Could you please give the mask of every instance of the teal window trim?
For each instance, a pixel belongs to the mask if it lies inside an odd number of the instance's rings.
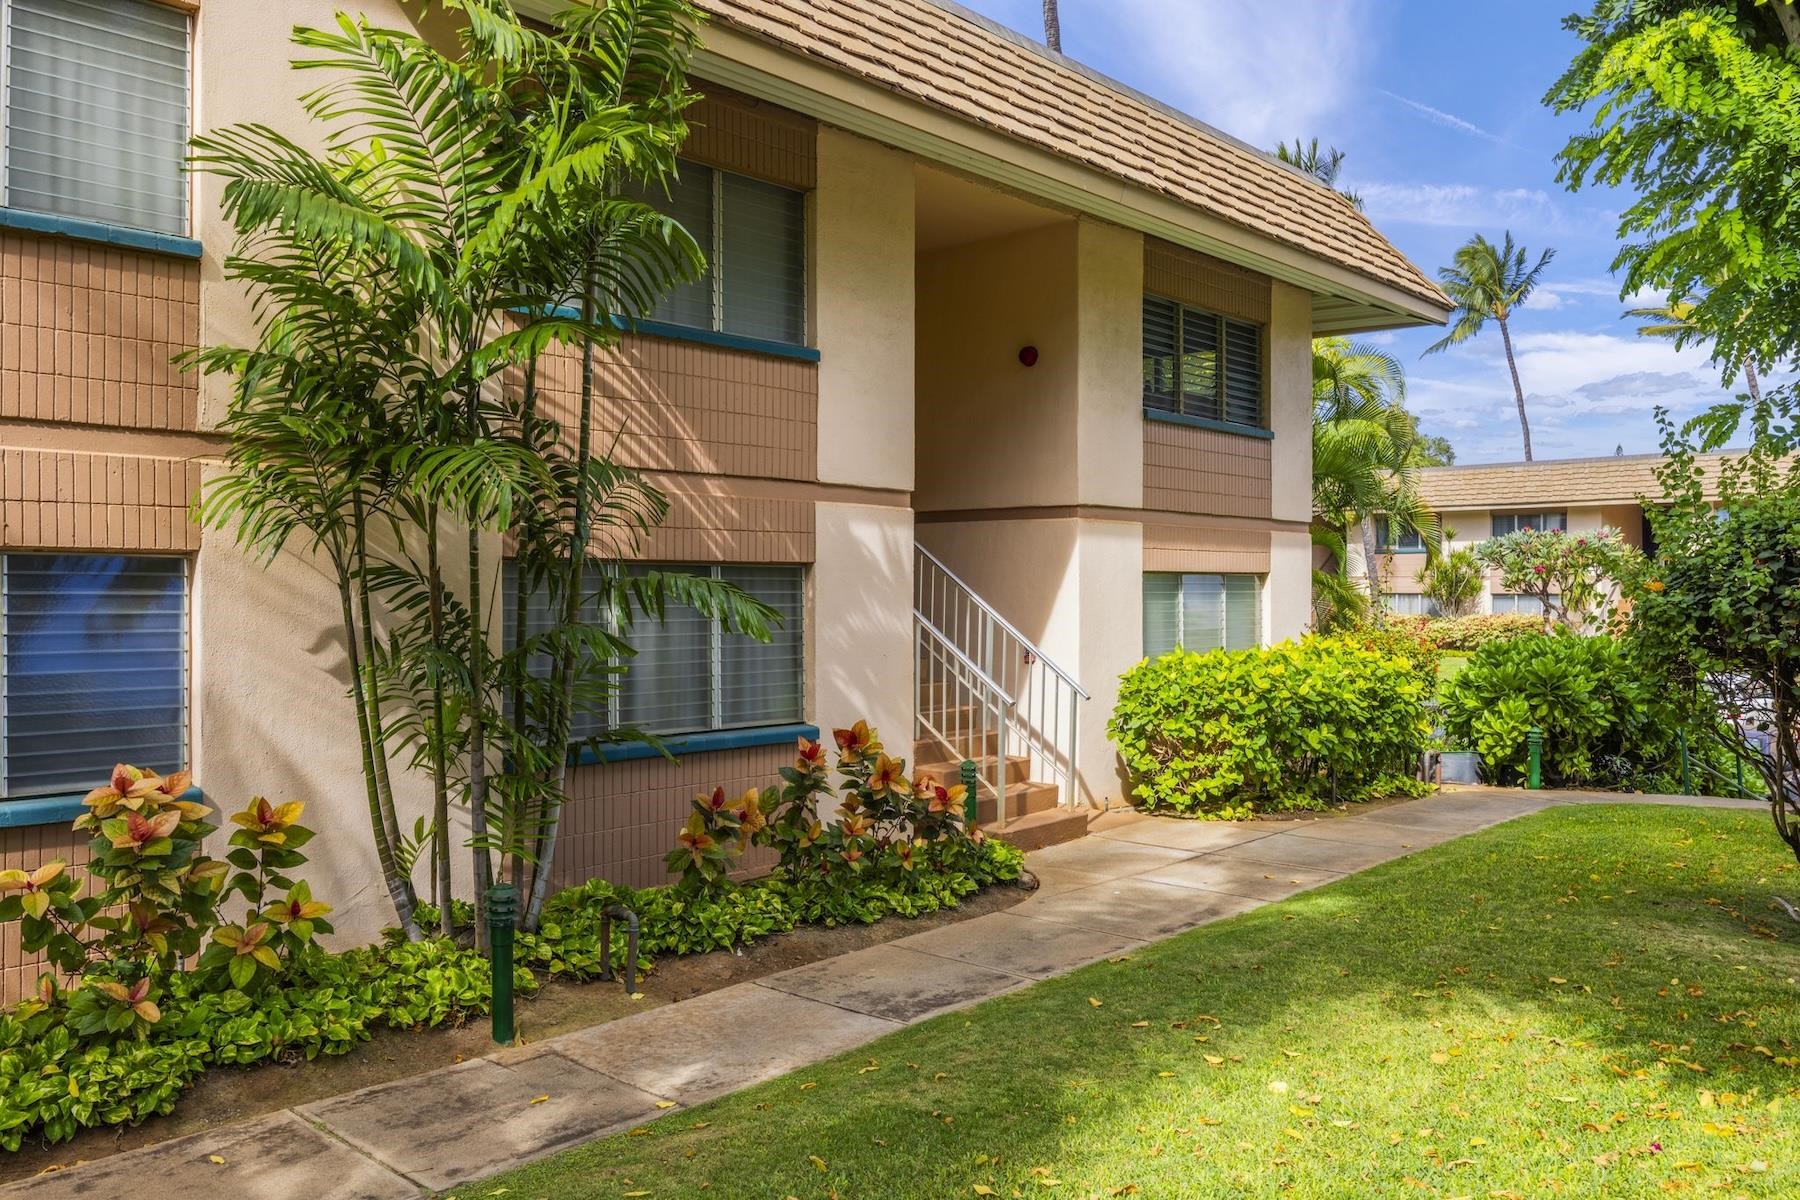
[[[648,319],[634,319],[618,314],[612,314],[607,318],[616,329],[669,340],[689,342],[814,363],[820,362],[820,351],[815,348]],[[562,306],[546,310],[546,316],[570,319],[580,318],[580,311],[574,307]]]
[[[0,228],[85,241],[194,259],[202,257],[202,244],[199,240],[78,218],[0,207]]]
[[[793,724],[713,731],[663,738],[660,747],[644,741],[625,742],[594,747],[583,747],[576,758],[576,765],[606,764],[663,757],[664,751],[675,757],[728,750],[796,743],[802,737],[817,741],[821,731],[816,725],[797,723]]]
[[[0,829],[30,827],[69,823],[87,811],[83,801],[85,793],[5,800],[0,800]],[[191,788],[180,797],[188,801],[205,802],[204,792],[198,788]]]
[[[1263,440],[1274,440],[1274,431],[1264,428],[1177,413],[1145,408],[1144,417],[1149,420],[1215,431]]]

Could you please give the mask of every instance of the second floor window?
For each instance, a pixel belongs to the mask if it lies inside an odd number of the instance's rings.
[[[180,236],[188,234],[188,184],[183,169],[189,126],[189,15],[148,0],[0,0],[0,45],[4,45],[4,152],[0,206]]]
[[[651,314],[654,319],[688,327],[794,345],[806,342],[804,193],[683,160],[678,179],[671,181],[666,203],[659,193],[650,197],[686,227],[708,260],[706,273],[700,280],[676,287]]]
[[[1424,553],[1425,545],[1422,536],[1419,532],[1403,524],[1394,525],[1385,517],[1376,517],[1376,537],[1378,548],[1387,553]]]
[[[1551,530],[1567,532],[1566,512],[1527,513],[1494,514],[1492,518],[1492,536],[1500,537],[1524,530],[1546,531]]]
[[[1264,409],[1263,332],[1259,325],[1230,318],[1153,295],[1143,298],[1143,392],[1145,409],[1257,428],[1267,428]]]

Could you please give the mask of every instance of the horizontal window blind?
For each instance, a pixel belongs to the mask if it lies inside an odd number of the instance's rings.
[[[0,797],[14,798],[85,791],[102,784],[119,761],[162,772],[185,768],[188,689],[186,563],[180,558],[85,555],[0,554]]]
[[[189,124],[189,16],[147,0],[0,0],[5,21],[4,108],[4,204],[9,207],[179,235],[188,232],[187,183],[183,168]]]
[[[680,284],[663,298],[651,315],[654,319],[685,326],[709,329],[715,328],[714,295],[714,268],[715,258],[713,205],[714,172],[705,166],[682,162],[678,177],[670,181],[666,197],[658,193],[647,193],[640,197],[675,219],[695,241],[707,262],[706,272],[699,280]]]
[[[1249,575],[1146,573],[1143,578],[1143,628],[1145,655],[1154,658],[1180,647],[1192,652],[1245,649],[1260,645],[1260,577]]]
[[[1501,537],[1523,530],[1551,531],[1567,531],[1567,520],[1565,512],[1528,513],[1494,514],[1492,518],[1492,536]]]
[[[1542,615],[1544,608],[1541,598],[1526,594],[1497,593],[1492,596],[1492,612],[1496,614],[1509,614]]]
[[[1426,596],[1419,594],[1408,594],[1388,593],[1383,596],[1385,606],[1389,611],[1399,615],[1420,616],[1439,616],[1438,606]]]
[[[659,303],[650,316],[673,324],[794,345],[805,343],[805,193],[683,160],[666,195],[659,190],[644,191],[641,197],[678,220],[693,236],[708,260],[705,275],[696,282],[680,285]]]
[[[634,576],[653,571],[707,575],[730,583],[778,611],[783,620],[766,644],[744,635],[734,634],[690,608],[671,604],[660,622],[641,617],[623,636],[637,653],[623,662],[619,685],[605,707],[592,706],[576,715],[574,738],[593,737],[607,728],[633,728],[661,736],[799,722],[804,713],[804,578],[802,568],[790,566],[641,565],[627,568]],[[512,644],[518,582],[516,565],[508,562],[504,576],[506,644]],[[527,635],[534,636],[555,627],[546,603],[528,598]],[[619,624],[589,601],[583,608],[583,620],[605,622],[617,633]],[[546,655],[532,664],[533,672],[547,678],[551,665]]]
[[[1161,297],[1146,295],[1143,302],[1143,403],[1147,409],[1265,428],[1262,332],[1259,325],[1229,319]]]

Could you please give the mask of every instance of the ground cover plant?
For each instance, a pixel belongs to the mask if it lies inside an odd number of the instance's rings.
[[[1791,925],[1770,910],[1769,894],[1798,870],[1753,812],[1620,805],[1554,809],[1415,855],[1333,885],[919,1025],[830,1061],[454,1193],[579,1200],[620,1197],[773,1196],[940,1200],[947,1197],[1269,1197],[1790,1196],[1800,1192],[1800,1014],[1792,995],[1800,964]]]
[[[1320,808],[1329,803],[1418,790],[1413,770],[1431,732],[1425,706],[1436,687],[1436,653],[1429,644],[1401,631],[1361,630],[1244,651],[1176,652],[1137,664],[1122,680],[1119,702],[1108,728],[1133,779],[1133,795],[1144,807],[1238,820],[1260,812]]]

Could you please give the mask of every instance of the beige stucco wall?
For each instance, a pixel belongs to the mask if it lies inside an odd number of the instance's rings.
[[[1271,448],[1271,515],[1278,520],[1309,522],[1311,514],[1312,448],[1312,370],[1311,365],[1312,303],[1310,294],[1277,281],[1272,285],[1268,377],[1271,430],[1275,435]]]
[[[1075,413],[1082,380],[1077,302],[1079,228],[1074,220],[921,255],[917,259],[917,379],[918,477],[914,503],[921,511],[1070,503],[1075,495],[1077,431]],[[1035,366],[1022,366],[1017,354],[1028,344],[1040,352]]]
[[[819,477],[822,481],[907,490],[913,488],[914,300],[914,176],[911,158],[828,126],[818,130],[818,186],[812,201],[812,325],[819,350]]]
[[[912,666],[912,512],[902,507],[820,502],[817,513],[819,557],[811,573],[812,598],[807,719],[825,731],[865,718],[878,730],[891,750],[910,758],[913,727]]]
[[[1311,586],[1312,548],[1310,534],[1303,532],[1275,532],[1270,535],[1270,564],[1263,595],[1263,630],[1265,644],[1298,637],[1305,632],[1311,617]]]
[[[1143,481],[1141,373],[1144,241],[1137,232],[1087,219],[1077,225],[1078,381],[1080,401],[1077,412],[1076,503],[1135,508],[1142,504]]]

